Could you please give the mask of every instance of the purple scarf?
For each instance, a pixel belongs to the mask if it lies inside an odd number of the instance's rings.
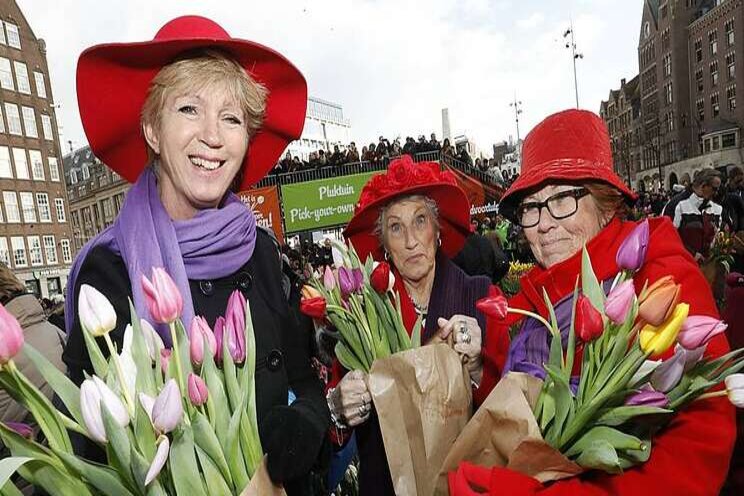
[[[113,225],[103,231],[84,246],[73,263],[67,284],[68,292],[65,309],[66,329],[70,332],[77,311],[74,292],[75,284],[81,266],[92,247],[103,246],[124,260],[130,280],[135,308],[139,316],[152,322],[140,281],[143,274],[150,278],[152,267],[163,267],[174,280],[183,298],[182,320],[188,331],[195,313],[188,279],[212,279],[225,277],[238,271],[252,256],[256,239],[256,223],[254,214],[233,193],[229,193],[220,208],[202,210],[189,220],[172,221],[159,198],[156,177],[151,167],[146,167],[127,195],[121,211]],[[167,345],[171,343],[168,327],[164,325],[155,325],[156,329]]]

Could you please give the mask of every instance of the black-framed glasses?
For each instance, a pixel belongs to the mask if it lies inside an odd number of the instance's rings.
[[[542,209],[546,207],[551,216],[557,220],[563,219],[574,215],[578,209],[578,200],[591,193],[585,188],[575,188],[552,195],[542,202],[527,202],[523,203],[517,208],[516,215],[517,223],[524,228],[528,228],[536,226],[540,220]]]

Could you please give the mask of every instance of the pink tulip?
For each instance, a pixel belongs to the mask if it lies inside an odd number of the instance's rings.
[[[626,321],[629,311],[632,307],[635,296],[635,291],[632,279],[628,280],[615,287],[609,294],[605,303],[605,312],[608,318],[615,324],[620,325]]]
[[[197,316],[192,320],[190,334],[190,355],[192,363],[199,365],[203,362],[205,344],[207,345],[210,353],[214,356],[216,349],[216,340],[214,334],[204,318],[200,316]]]
[[[188,386],[188,392],[189,398],[192,404],[197,407],[203,405],[208,400],[208,389],[203,379],[195,374],[190,373],[187,380]]]
[[[669,404],[669,398],[662,392],[650,390],[644,390],[633,394],[628,397],[625,402],[625,405],[630,406],[645,406],[663,408]]]
[[[0,366],[4,365],[18,354],[24,344],[24,338],[23,331],[15,317],[7,311],[5,307],[0,304]]]
[[[181,394],[175,379],[168,380],[153,404],[152,413],[152,422],[153,426],[158,433],[164,434],[172,431],[180,422],[183,416],[183,407],[181,398]]]
[[[181,315],[183,306],[183,299],[175,283],[163,268],[157,267],[152,269],[152,281],[148,280],[143,273],[141,283],[145,293],[147,306],[154,321],[164,324],[168,324],[174,321]]]
[[[229,353],[235,363],[241,363],[245,360],[246,354],[245,328],[246,324],[246,317],[245,313],[246,301],[241,292],[236,289],[231,295],[228,302],[225,319],[224,339],[226,340]]]
[[[27,439],[33,439],[34,435],[33,429],[30,425],[19,422],[15,422],[7,421],[3,423],[5,426],[21,436]]]
[[[223,343],[224,331],[226,322],[224,317],[221,316],[216,319],[214,330],[215,342],[216,349],[215,356],[216,361],[221,362],[222,358],[223,350]]]
[[[169,454],[170,442],[167,436],[160,436],[157,442],[158,444],[156,453],[146,475],[145,482],[145,486],[149,485],[160,473],[168,458]]]
[[[168,368],[172,352],[172,350],[164,348],[164,349],[160,350],[160,357],[161,369],[164,375],[167,373]]]
[[[711,339],[717,335],[722,333],[727,329],[727,325],[720,320],[707,316],[695,315],[687,318],[683,325],[678,337],[679,344],[685,348],[691,350],[707,344]]]
[[[326,266],[324,274],[323,279],[324,286],[327,291],[333,291],[336,286],[336,282],[335,277],[332,271],[329,266]]]
[[[616,261],[619,268],[623,270],[637,271],[644,264],[649,242],[649,227],[648,220],[645,220],[637,225],[627,238],[623,241],[616,255]]]

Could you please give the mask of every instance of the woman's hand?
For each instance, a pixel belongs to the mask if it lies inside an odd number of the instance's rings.
[[[349,372],[345,375],[328,398],[329,407],[334,417],[343,424],[352,427],[358,426],[368,420],[372,407],[372,399],[367,386],[367,374],[359,370]]]
[[[472,380],[479,385],[482,375],[482,361],[481,357],[482,335],[481,329],[476,319],[472,317],[461,315],[455,315],[448,320],[440,317],[437,322],[439,327],[438,338],[454,344],[453,349],[459,354],[462,361],[466,366]]]

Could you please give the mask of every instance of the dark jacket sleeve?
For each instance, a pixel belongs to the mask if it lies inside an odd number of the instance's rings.
[[[81,285],[86,284],[94,287],[110,300],[118,316],[116,326],[110,334],[113,341],[120,347],[123,340],[124,329],[130,320],[129,303],[131,291],[128,273],[122,259],[103,247],[95,247],[89,253],[82,265],[72,293],[77,303]],[[77,384],[83,383],[84,372],[92,373],[92,367],[83,335],[77,310],[74,319],[72,328],[68,330],[68,341],[63,354],[63,359],[67,365],[70,378]],[[109,354],[103,338],[99,338],[98,343],[105,356]]]

